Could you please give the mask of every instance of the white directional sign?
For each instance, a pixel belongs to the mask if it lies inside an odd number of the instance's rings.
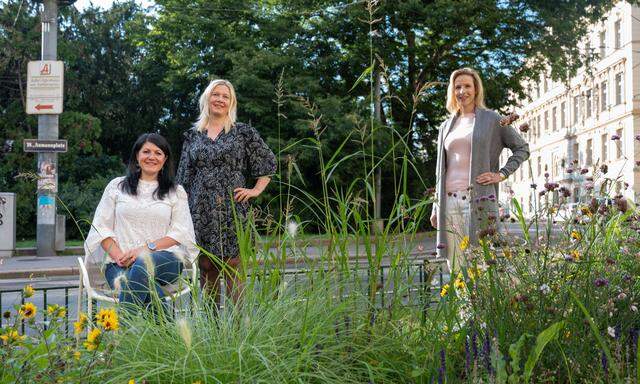
[[[64,67],[62,61],[29,61],[28,66],[27,95],[26,114],[58,114],[62,113],[63,107],[63,97]]]

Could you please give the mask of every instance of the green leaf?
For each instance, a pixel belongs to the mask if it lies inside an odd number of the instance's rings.
[[[372,71],[375,65],[375,61],[374,61],[371,66],[368,67],[364,70],[356,81],[348,92],[350,93],[353,89],[369,75]]]
[[[537,337],[535,347],[531,352],[525,364],[524,370],[524,374],[525,382],[529,382],[531,375],[536,364],[546,345],[557,337],[558,333],[564,326],[564,321],[560,321],[551,325],[546,329],[541,332]]]
[[[520,357],[522,349],[527,338],[531,336],[530,334],[526,333],[521,336],[517,342],[510,345],[509,350],[509,355],[511,359],[511,363],[510,364],[512,372],[509,378],[509,383],[515,383],[519,382],[520,362]]]

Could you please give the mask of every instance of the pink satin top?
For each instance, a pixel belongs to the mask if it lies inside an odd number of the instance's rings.
[[[446,172],[445,187],[447,192],[466,191],[470,184],[469,175],[470,171],[471,151],[471,144],[473,129],[475,122],[475,114],[471,113],[458,117],[454,125],[446,136],[444,142],[444,148],[446,152]]]

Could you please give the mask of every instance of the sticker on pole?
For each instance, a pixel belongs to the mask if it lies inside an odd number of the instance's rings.
[[[63,107],[63,97],[64,67],[62,61],[30,61],[28,64],[27,95],[26,114],[58,114],[62,113]]]

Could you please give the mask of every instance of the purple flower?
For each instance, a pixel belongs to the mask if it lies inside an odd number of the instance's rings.
[[[446,247],[447,246],[443,243],[439,243],[436,248],[439,249],[445,249]]]
[[[536,189],[537,188],[537,184],[533,183],[531,185],[530,183],[530,187],[533,189]]]
[[[574,172],[575,171],[571,168],[567,168],[566,172],[570,174]]]
[[[444,378],[446,374],[446,356],[444,348],[443,347],[440,351],[440,366],[439,370],[438,383],[440,384],[444,383]]]
[[[468,375],[471,369],[471,355],[469,339],[468,337],[465,337],[465,371]]]
[[[539,196],[541,196],[541,197],[545,195],[547,193],[545,192],[547,191],[543,190],[539,192]]]
[[[605,378],[608,377],[608,360],[604,351],[603,351],[601,355],[601,362],[605,377]]]
[[[602,164],[600,167],[600,171],[604,174],[606,174],[608,171],[608,165],[606,164]]]
[[[545,178],[549,178],[549,173],[547,172],[545,172],[544,175]]]
[[[635,137],[635,141],[636,140],[640,141],[640,135],[636,135]]]
[[[620,140],[620,136],[616,134],[612,134],[610,138],[610,139],[614,141],[619,140]]]
[[[594,281],[595,286],[598,287],[605,287],[609,285],[609,281],[607,279],[603,278],[596,278]]]
[[[485,366],[489,374],[493,373],[492,372],[491,359],[490,355],[491,353],[491,345],[489,335],[487,334],[484,340],[483,347],[483,351]]]
[[[583,175],[589,172],[590,171],[586,168],[582,168],[580,172],[581,175]]]

